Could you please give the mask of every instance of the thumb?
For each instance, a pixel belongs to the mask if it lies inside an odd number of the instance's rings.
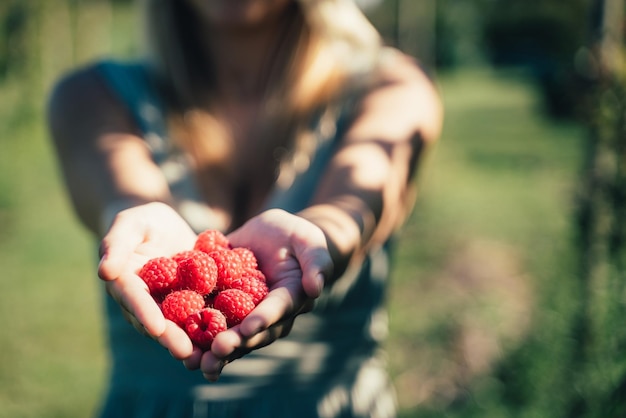
[[[114,280],[121,275],[128,264],[130,258],[136,248],[144,241],[145,231],[133,221],[121,215],[116,217],[108,232],[102,240],[99,248],[100,261],[98,267],[98,276],[104,281]]]
[[[326,282],[331,278],[333,270],[333,262],[327,248],[315,247],[306,250],[301,254],[297,255],[302,271],[302,286],[307,296],[311,298],[316,298],[320,296]]]

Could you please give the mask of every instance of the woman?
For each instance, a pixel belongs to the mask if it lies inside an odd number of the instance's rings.
[[[411,181],[424,150],[438,138],[442,112],[434,88],[415,63],[398,52],[383,47],[376,32],[351,0],[145,0],[148,54],[136,63],[101,62],[67,75],[55,88],[49,103],[49,124],[72,201],[81,222],[101,240],[99,274],[110,297],[105,298],[113,369],[101,417],[225,416],[276,417],[394,416],[394,401],[379,348],[386,328],[383,305],[389,240],[411,206]],[[183,331],[164,317],[136,272],[147,259],[191,248],[198,232],[213,228],[227,233],[232,244],[253,249],[270,286],[270,294],[240,325],[218,334],[207,353],[195,347]]]

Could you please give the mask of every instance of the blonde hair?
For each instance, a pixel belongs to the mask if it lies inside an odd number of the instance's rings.
[[[268,70],[263,119],[268,133],[263,139],[269,149],[278,143],[287,144],[293,151],[288,153],[292,159],[299,149],[307,149],[306,141],[299,137],[299,131],[311,114],[336,98],[364,74],[369,72],[374,65],[382,43],[379,34],[352,0],[298,0],[293,3],[295,18],[288,28],[276,56],[276,65]],[[176,141],[193,156],[199,165],[209,165],[226,159],[232,151],[227,132],[210,113],[211,102],[206,102],[206,93],[212,91],[215,82],[211,62],[203,55],[195,33],[194,16],[184,0],[144,0],[146,23],[146,39],[150,58],[168,94],[172,125]],[[286,142],[286,137],[295,139]]]

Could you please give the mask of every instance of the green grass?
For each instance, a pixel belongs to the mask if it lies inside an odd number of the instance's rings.
[[[0,82],[0,206],[0,320],[2,324],[0,335],[0,418],[67,418],[91,416],[102,396],[107,361],[101,317],[100,283],[95,273],[96,244],[77,223],[64,190],[52,147],[45,129],[43,109],[50,82],[72,63],[59,61],[64,57],[71,56],[72,45],[55,44],[67,28],[63,27],[41,25],[32,29],[44,31],[49,26],[56,33],[37,33],[39,42],[27,53],[32,62],[28,68],[10,72]],[[98,34],[109,22],[120,30],[112,31],[112,38],[99,40],[91,46],[90,54],[79,59],[89,60],[110,50],[123,55],[132,50],[132,44],[124,34],[131,33],[133,18],[128,5],[119,5],[111,8],[110,21],[96,17],[90,31]],[[54,67],[42,70],[43,60]],[[47,54],[53,44],[54,54]]]
[[[404,417],[455,416],[505,417],[532,416],[538,409],[545,414],[544,395],[537,388],[550,388],[559,377],[558,356],[568,353],[568,316],[575,307],[572,291],[573,258],[570,245],[574,198],[584,137],[581,127],[545,119],[538,96],[523,74],[499,73],[484,70],[442,75],[440,81],[446,109],[446,120],[442,139],[428,162],[421,184],[422,191],[412,217],[400,235],[390,301],[391,313],[390,366],[397,383]],[[512,389],[518,383],[509,381],[511,375],[524,384],[522,388]],[[548,402],[558,403],[556,392]]]
[[[444,134],[425,169],[416,210],[400,236],[390,297],[391,318],[390,367],[397,383],[405,417],[442,415],[500,417],[510,404],[501,367],[523,367],[546,388],[556,377],[550,370],[551,359],[567,346],[559,343],[528,363],[528,341],[560,336],[568,317],[556,312],[554,306],[567,306],[567,293],[554,292],[567,278],[560,275],[568,269],[568,235],[583,133],[578,128],[542,118],[533,89],[523,76],[480,71],[443,75],[440,80],[447,110]],[[103,338],[99,284],[95,274],[94,243],[78,225],[70,209],[41,117],[41,104],[18,107],[0,101],[0,245],[0,320],[4,327],[0,335],[0,418],[86,417],[94,410],[102,393],[107,361]],[[0,87],[0,95],[19,101],[19,90],[8,84]],[[477,404],[490,407],[489,414],[478,412]],[[452,409],[451,404],[470,406]]]
[[[96,290],[98,282],[94,273],[94,244],[78,226],[73,217],[60,181],[52,150],[43,129],[39,108],[35,114],[6,116],[25,120],[3,134],[0,170],[2,203],[0,221],[0,264],[2,271],[0,282],[0,318],[4,327],[0,337],[0,417],[75,417],[88,416],[100,394],[105,364],[101,323],[98,319],[100,308]]]

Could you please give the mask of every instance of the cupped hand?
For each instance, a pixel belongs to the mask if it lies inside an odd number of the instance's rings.
[[[225,364],[243,356],[253,350],[267,345],[288,334],[296,316],[312,309],[314,299],[320,295],[325,281],[332,274],[333,264],[323,231],[308,220],[278,209],[270,209],[253,218],[228,236],[232,245],[250,248],[255,254],[259,262],[259,266],[266,276],[270,293],[240,324],[220,333],[215,337],[210,350],[200,356],[196,354],[184,362],[189,369],[200,368],[207,380],[217,380]]]
[[[149,292],[147,285],[136,273],[148,259],[161,256],[167,256],[193,247],[196,235],[189,226],[174,209],[163,203],[149,203],[119,212],[113,221],[111,226],[101,242],[98,274],[106,284],[107,291],[120,306],[126,318],[138,331],[151,337],[167,348],[174,357],[181,360],[198,355],[198,349],[193,347],[192,342],[183,330],[171,321],[165,319],[161,311]]]

